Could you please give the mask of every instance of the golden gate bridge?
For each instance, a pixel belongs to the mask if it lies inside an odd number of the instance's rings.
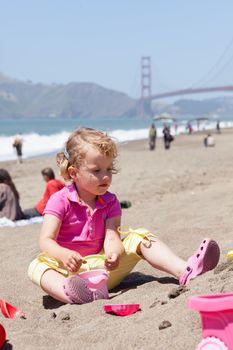
[[[172,91],[156,94],[152,94],[151,89],[152,84],[151,83],[152,78],[151,69],[151,58],[148,56],[142,56],[141,59],[141,95],[140,99],[142,111],[144,114],[144,107],[146,103],[148,107],[148,102],[157,99],[165,98],[175,96],[201,93],[222,92],[224,91],[229,92],[233,92],[233,85],[219,86],[209,87],[189,88]]]

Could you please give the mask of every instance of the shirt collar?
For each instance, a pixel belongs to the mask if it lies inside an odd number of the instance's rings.
[[[67,193],[67,197],[70,201],[78,203],[81,205],[84,205],[80,199],[80,198],[76,189],[76,187],[74,183],[73,183],[66,187]],[[101,208],[105,207],[110,200],[109,199],[108,192],[105,193],[105,194],[101,196],[97,196],[96,207],[97,208]]]

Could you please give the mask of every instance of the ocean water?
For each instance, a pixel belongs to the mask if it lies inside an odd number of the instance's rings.
[[[153,120],[151,118],[133,117],[125,117],[123,118],[73,119],[51,118],[43,118],[8,120],[0,120],[0,161],[16,159],[15,149],[12,146],[13,141],[16,134],[21,133],[24,141],[23,148],[23,157],[25,158],[54,153],[62,149],[70,133],[75,129],[82,126],[97,128],[107,132],[119,142],[126,142],[134,140],[147,139],[148,135],[148,128]],[[225,118],[221,119],[216,116],[210,120],[200,123],[199,130],[206,130],[215,128],[217,119],[221,120],[220,127],[233,127],[233,118]],[[189,118],[183,118],[176,122],[177,126],[177,134],[187,132],[186,125]],[[162,137],[162,130],[163,126],[161,122],[156,122],[158,137]],[[171,124],[171,133],[175,134],[174,125]],[[193,129],[197,131],[197,124],[193,123]]]

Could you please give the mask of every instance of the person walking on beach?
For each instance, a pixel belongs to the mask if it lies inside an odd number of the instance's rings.
[[[13,146],[16,150],[17,158],[19,163],[22,163],[23,162],[22,157],[22,151],[23,143],[23,139],[21,135],[22,134],[17,134],[14,140],[13,145]]]
[[[20,197],[15,185],[8,171],[4,169],[0,169],[0,218],[4,217],[13,221],[18,220],[24,219],[24,213],[23,213],[19,203]]]
[[[149,146],[150,150],[154,150],[156,145],[156,143],[157,131],[154,123],[152,123],[149,129]]]
[[[46,183],[46,187],[43,195],[41,199],[36,204],[34,208],[32,208],[24,210],[24,213],[27,218],[37,217],[38,216],[42,216],[42,214],[49,199],[52,194],[60,190],[65,186],[64,182],[60,180],[55,178],[55,176],[54,172],[52,168],[46,167],[48,168],[44,168],[41,172],[43,178]]]
[[[197,251],[187,262],[177,256],[162,242],[156,236],[145,229],[129,230],[126,238],[122,241],[120,237],[121,207],[116,195],[108,191],[112,181],[112,175],[117,172],[115,165],[117,154],[116,144],[106,133],[90,128],[81,128],[76,130],[70,135],[63,151],[57,154],[57,161],[61,174],[65,180],[72,180],[71,184],[51,196],[44,211],[44,220],[40,234],[39,245],[42,252],[29,266],[28,274],[31,280],[42,288],[48,294],[61,302],[75,304],[84,304],[95,300],[108,298],[107,287],[93,288],[93,284],[97,285],[100,279],[94,279],[91,287],[87,279],[83,278],[81,272],[87,269],[87,260],[90,268],[94,274],[97,268],[106,270],[101,279],[107,282],[108,289],[112,289],[121,282],[141,259],[146,260],[153,267],[169,273],[178,278],[181,285],[187,285],[190,280],[203,273],[214,268],[218,262],[220,253],[218,244],[214,241],[206,238],[201,243]],[[104,255],[99,256],[85,256],[99,253]]]
[[[166,125],[165,125],[163,130],[164,138],[164,145],[165,149],[170,149],[170,144],[174,139],[175,138],[171,135],[170,131],[170,127]]]
[[[220,135],[221,131],[219,119],[216,124],[216,129],[217,133],[219,133]]]
[[[193,128],[191,122],[188,122],[186,128],[187,130],[188,128],[188,133],[191,134],[193,133]]]

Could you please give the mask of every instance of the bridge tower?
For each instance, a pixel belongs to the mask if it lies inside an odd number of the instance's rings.
[[[145,56],[141,57],[141,99],[143,99],[146,97],[151,97],[151,58],[148,56]]]
[[[141,101],[140,105],[141,109],[141,115],[144,116],[146,111],[148,108],[148,106],[150,111],[150,99],[147,103],[146,99],[151,97],[151,80],[152,82],[151,75],[151,57],[147,56],[142,56],[141,59]]]

